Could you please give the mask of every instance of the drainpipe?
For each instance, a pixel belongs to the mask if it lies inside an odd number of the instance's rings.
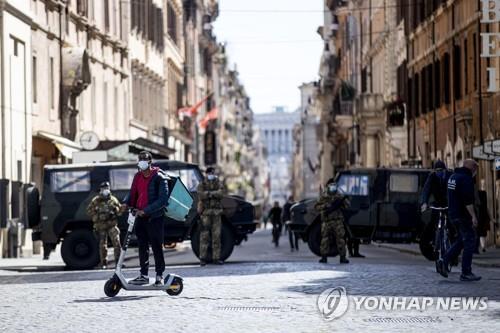
[[[479,100],[479,120],[480,124],[479,125],[480,143],[482,146],[484,141],[483,130],[483,113],[482,92],[482,80],[481,69],[482,71],[481,64],[481,57],[479,57],[479,68],[478,72],[479,80],[478,90]],[[477,34],[477,38],[480,38],[481,28],[481,14],[478,18],[477,23],[477,28],[478,32]],[[479,0],[477,1],[478,11],[479,13],[480,11],[481,1]],[[478,50],[474,50],[474,52],[478,52]],[[480,45],[479,43],[476,45]]]
[[[6,147],[5,143],[6,139],[5,122],[5,65],[4,57],[5,59],[3,33],[4,35],[4,10],[5,4],[4,0],[0,0],[0,63],[0,79],[2,83],[1,96],[1,126],[2,148],[1,153],[5,156]],[[1,178],[6,178],[6,159],[2,157],[1,173]]]

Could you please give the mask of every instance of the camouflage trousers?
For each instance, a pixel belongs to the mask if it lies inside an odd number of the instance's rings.
[[[340,257],[345,257],[346,255],[345,232],[344,224],[342,219],[335,219],[333,220],[327,220],[322,222],[321,227],[321,235],[320,252],[322,256],[327,256],[330,251],[331,237],[335,234],[336,243]]]
[[[208,248],[211,242],[212,248],[212,260],[216,261],[220,259],[221,242],[221,214],[202,214],[201,217],[200,247],[200,259],[207,260],[208,254]]]
[[[120,238],[119,239],[120,232],[117,226],[104,229],[98,229],[96,232],[99,240],[100,260],[100,266],[107,265],[107,261],[108,243],[107,244],[108,237],[110,238],[114,249],[114,257],[117,264],[121,251]]]

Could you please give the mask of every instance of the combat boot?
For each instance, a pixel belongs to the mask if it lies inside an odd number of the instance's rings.
[[[345,256],[341,256],[343,257],[340,257],[340,263],[343,264],[348,264],[349,262],[349,261]]]
[[[322,256],[320,260],[319,259],[319,263],[327,263],[327,257],[326,256]]]
[[[207,264],[205,260],[200,260],[200,266],[203,267],[207,265],[205,264]]]

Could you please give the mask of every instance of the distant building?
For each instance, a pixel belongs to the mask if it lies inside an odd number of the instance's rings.
[[[270,168],[270,195],[269,197],[271,202],[278,201],[282,204],[291,193],[291,189],[290,185],[292,177],[291,172],[291,168],[294,150],[293,130],[295,125],[299,123],[300,119],[300,112],[285,112],[284,107],[276,107],[275,111],[271,113],[259,114],[254,114],[254,122],[260,131],[260,134],[268,153],[267,157]]]
[[[319,157],[320,149],[318,143],[317,129],[318,129],[321,110],[317,106],[314,102],[314,96],[317,90],[317,82],[303,83],[299,88],[301,92],[300,122],[294,127],[294,139],[295,145],[294,150],[292,171],[293,173],[293,182],[294,186],[292,192],[295,200],[318,197],[319,191]]]

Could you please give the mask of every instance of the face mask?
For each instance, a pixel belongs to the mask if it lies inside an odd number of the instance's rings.
[[[337,186],[335,185],[331,185],[328,187],[328,191],[331,193],[333,193],[337,192]]]
[[[110,190],[108,189],[103,189],[105,190],[101,190],[101,195],[105,197],[108,197],[110,194]]]
[[[211,175],[211,174],[207,176],[207,179],[211,181],[216,179],[216,176],[215,175]]]
[[[147,170],[149,167],[149,162],[147,161],[142,160],[138,162],[138,168],[143,171]]]

